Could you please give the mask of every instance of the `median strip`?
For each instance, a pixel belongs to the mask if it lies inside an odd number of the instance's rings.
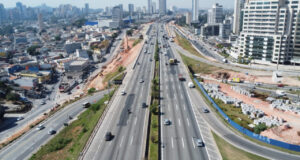
[[[155,160],[159,159],[159,117],[160,113],[159,113],[160,93],[160,75],[159,70],[160,65],[159,60],[159,53],[158,42],[156,42],[154,60],[155,58],[155,64],[154,77],[152,81],[151,94],[150,116],[150,133],[148,139],[148,159],[151,160]]]
[[[113,95],[115,91],[112,91],[97,102],[93,104],[85,111],[79,116],[77,120],[73,121],[70,125],[66,127],[61,131],[46,144],[41,147],[38,152],[33,155],[29,160],[35,160],[40,159],[47,160],[47,159],[51,160],[57,158],[55,157],[60,157],[60,159],[77,159],[82,151],[99,120],[104,112],[107,105],[105,102],[109,101]]]

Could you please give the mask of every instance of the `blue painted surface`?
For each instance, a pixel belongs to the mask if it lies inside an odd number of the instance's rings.
[[[222,116],[229,124],[240,132],[250,137],[269,144],[283,148],[295,151],[300,152],[300,146],[298,145],[291,144],[276,140],[257,134],[254,133],[236,123],[229,118],[222,110],[213,100],[207,93],[203,86],[202,86],[196,78],[194,78],[195,81],[200,88],[202,92],[206,97],[218,111]]]

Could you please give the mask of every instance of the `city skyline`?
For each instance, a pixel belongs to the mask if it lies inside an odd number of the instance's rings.
[[[97,8],[104,8],[108,6],[112,7],[121,3],[127,6],[131,3],[135,5],[136,6],[147,6],[147,0],[129,0],[131,1],[125,0],[111,1],[107,1],[99,0],[101,1],[89,0],[74,1],[72,0],[66,0],[63,2],[56,0],[49,1],[45,0],[14,0],[8,1],[0,0],[0,4],[1,2],[3,4],[5,8],[10,8],[15,7],[17,2],[21,2],[23,4],[27,6],[35,7],[44,4],[51,7],[57,7],[61,4],[71,4],[78,7],[83,8],[85,3],[89,3],[90,4],[90,8],[96,9]],[[206,9],[211,7],[214,3],[218,3],[223,4],[224,8],[228,8],[233,9],[234,0],[221,0],[223,1],[217,0],[199,0],[199,9]],[[167,9],[170,9],[171,6],[176,6],[180,8],[192,8],[192,0],[188,0],[189,4],[187,1],[175,0],[170,0],[168,1],[167,2]],[[158,0],[152,0],[152,1],[157,3],[158,5]]]

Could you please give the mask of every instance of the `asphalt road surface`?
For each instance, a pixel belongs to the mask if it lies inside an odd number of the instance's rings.
[[[182,72],[180,68],[179,70],[179,65],[172,65],[168,64],[169,58],[175,58],[172,50],[168,47],[166,48],[162,48],[163,52],[160,56],[160,60],[161,68],[160,66],[161,84],[161,111],[163,114],[161,118],[161,126],[162,142],[161,155],[163,160],[177,160],[175,159],[182,160],[182,159],[189,160],[197,159],[202,160],[208,159],[207,152],[205,146],[201,147],[197,147],[197,140],[199,139],[203,141],[200,131],[197,125],[190,101],[187,92],[187,85],[183,81],[179,81],[178,74],[182,74],[184,78],[189,75]],[[169,44],[160,34],[159,39],[162,45]],[[170,120],[172,124],[168,125],[164,125],[164,120]],[[166,34],[164,31],[162,34]]]
[[[86,160],[125,160],[139,160],[143,158],[143,140],[146,138],[145,127],[148,127],[145,123],[146,115],[148,108],[143,108],[141,103],[147,103],[149,106],[148,100],[150,97],[149,93],[150,89],[150,84],[153,76],[154,54],[154,50],[156,38],[152,38],[144,47],[140,54],[137,65],[134,70],[128,71],[126,77],[123,82],[124,85],[121,86],[117,96],[107,114],[87,151],[83,157]],[[110,142],[104,139],[106,132],[110,132],[113,134],[113,138]],[[123,89],[127,94],[122,96],[120,93]],[[152,26],[152,29],[157,27]],[[147,51],[145,51],[147,47]]]
[[[101,91],[103,92],[96,93],[92,96],[87,97],[80,100],[66,107],[60,111],[59,111],[51,117],[42,123],[45,127],[43,130],[36,130],[36,128],[31,129],[31,130],[12,143],[7,146],[0,151],[0,159],[3,160],[22,160],[30,158],[31,155],[35,152],[44,144],[54,136],[55,135],[49,135],[48,132],[51,129],[57,131],[61,130],[64,126],[63,124],[69,122],[69,116],[73,117],[74,118],[81,113],[84,109],[82,105],[84,102],[88,102],[93,103],[102,98],[105,93],[108,93],[108,91]]]

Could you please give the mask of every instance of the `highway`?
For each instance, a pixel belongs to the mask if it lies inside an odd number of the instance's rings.
[[[160,74],[161,98],[162,96],[161,105],[161,110],[162,114],[161,121],[161,139],[163,147],[161,149],[161,156],[163,160],[174,160],[178,159],[179,160],[183,159],[187,160],[198,159],[204,160],[208,159],[208,155],[207,151],[205,147],[198,147],[196,143],[197,139],[203,139],[196,121],[195,117],[190,100],[187,93],[188,88],[186,83],[178,80],[178,74],[183,74],[184,78],[188,76],[188,74],[182,72],[179,65],[167,65],[170,58],[175,58],[173,51],[169,48],[162,48],[163,52],[160,55]],[[166,34],[165,30],[162,31],[158,37],[160,42],[162,46],[166,44],[169,45],[168,41],[162,38],[162,34]],[[171,125],[164,125],[164,120],[167,119],[171,121]]]
[[[149,110],[148,108],[143,108],[141,103],[147,103],[149,106],[150,94],[150,86],[153,76],[154,54],[154,49],[156,38],[152,38],[143,48],[137,61],[138,63],[133,71],[129,66],[127,70],[127,75],[124,80],[122,85],[120,87],[119,91],[108,112],[94,138],[87,151],[83,156],[83,159],[88,160],[109,160],[139,160],[143,158],[144,152],[144,140],[146,140],[146,130],[147,126],[146,121],[148,116]],[[113,134],[113,138],[110,142],[104,139],[106,132],[110,132]],[[127,94],[125,95],[120,95],[123,89]],[[153,26],[152,31],[157,27]],[[141,84],[141,79],[144,81]],[[128,112],[129,109],[131,113]]]
[[[0,150],[0,160],[21,160],[28,159],[35,152],[44,144],[51,139],[55,135],[49,135],[48,132],[51,128],[57,131],[61,130],[64,126],[63,124],[69,122],[69,116],[76,117],[84,110],[82,103],[87,102],[93,103],[102,98],[105,93],[108,93],[108,91],[104,91],[93,94],[93,96],[89,96],[67,106],[42,123],[45,127],[44,129],[39,131],[34,128],[29,131],[25,134],[4,148]]]
[[[58,87],[60,83],[61,77],[59,81],[59,82],[53,85],[54,88],[51,94],[46,98],[41,100],[34,100],[33,103],[33,108],[28,112],[24,114],[20,114],[25,118],[21,121],[17,121],[18,116],[15,114],[10,115],[8,114],[5,115],[4,121],[0,126],[0,141],[2,141],[9,137],[26,126],[27,126],[33,121],[44,113],[49,111],[50,109],[54,107],[56,103],[61,101],[62,100],[69,99],[70,96],[66,94],[60,93],[58,91]],[[115,42],[115,47],[113,47],[110,54],[106,54],[104,57],[106,58],[106,62],[98,64],[97,70],[92,73],[94,76],[99,73],[102,68],[103,65],[108,62],[111,61],[114,56],[118,54],[118,48],[120,47],[121,41],[119,40]],[[117,37],[119,38],[123,38],[125,33],[125,31],[121,31],[123,32]],[[40,105],[40,104],[44,99],[47,103],[44,105]],[[47,100],[48,97],[52,100]]]
[[[228,128],[218,116],[212,109],[210,113],[203,113],[202,111],[203,107],[208,108],[210,108],[205,102],[203,98],[200,94],[196,89],[192,89],[194,90],[189,90],[189,94],[191,98],[191,103],[194,104],[196,118],[198,122],[207,123],[210,128],[216,133],[223,138],[228,142],[239,148],[251,153],[265,157],[269,159],[280,160],[284,159],[295,160],[299,160],[300,156],[291,154],[270,148],[261,145],[253,142],[245,138],[240,134]],[[175,43],[172,43],[171,46],[185,55],[192,57],[191,53],[189,53],[185,51]],[[187,69],[183,70],[186,74],[188,73]],[[186,77],[188,81],[191,81],[190,77]],[[177,58],[181,61],[182,61],[179,55]]]

